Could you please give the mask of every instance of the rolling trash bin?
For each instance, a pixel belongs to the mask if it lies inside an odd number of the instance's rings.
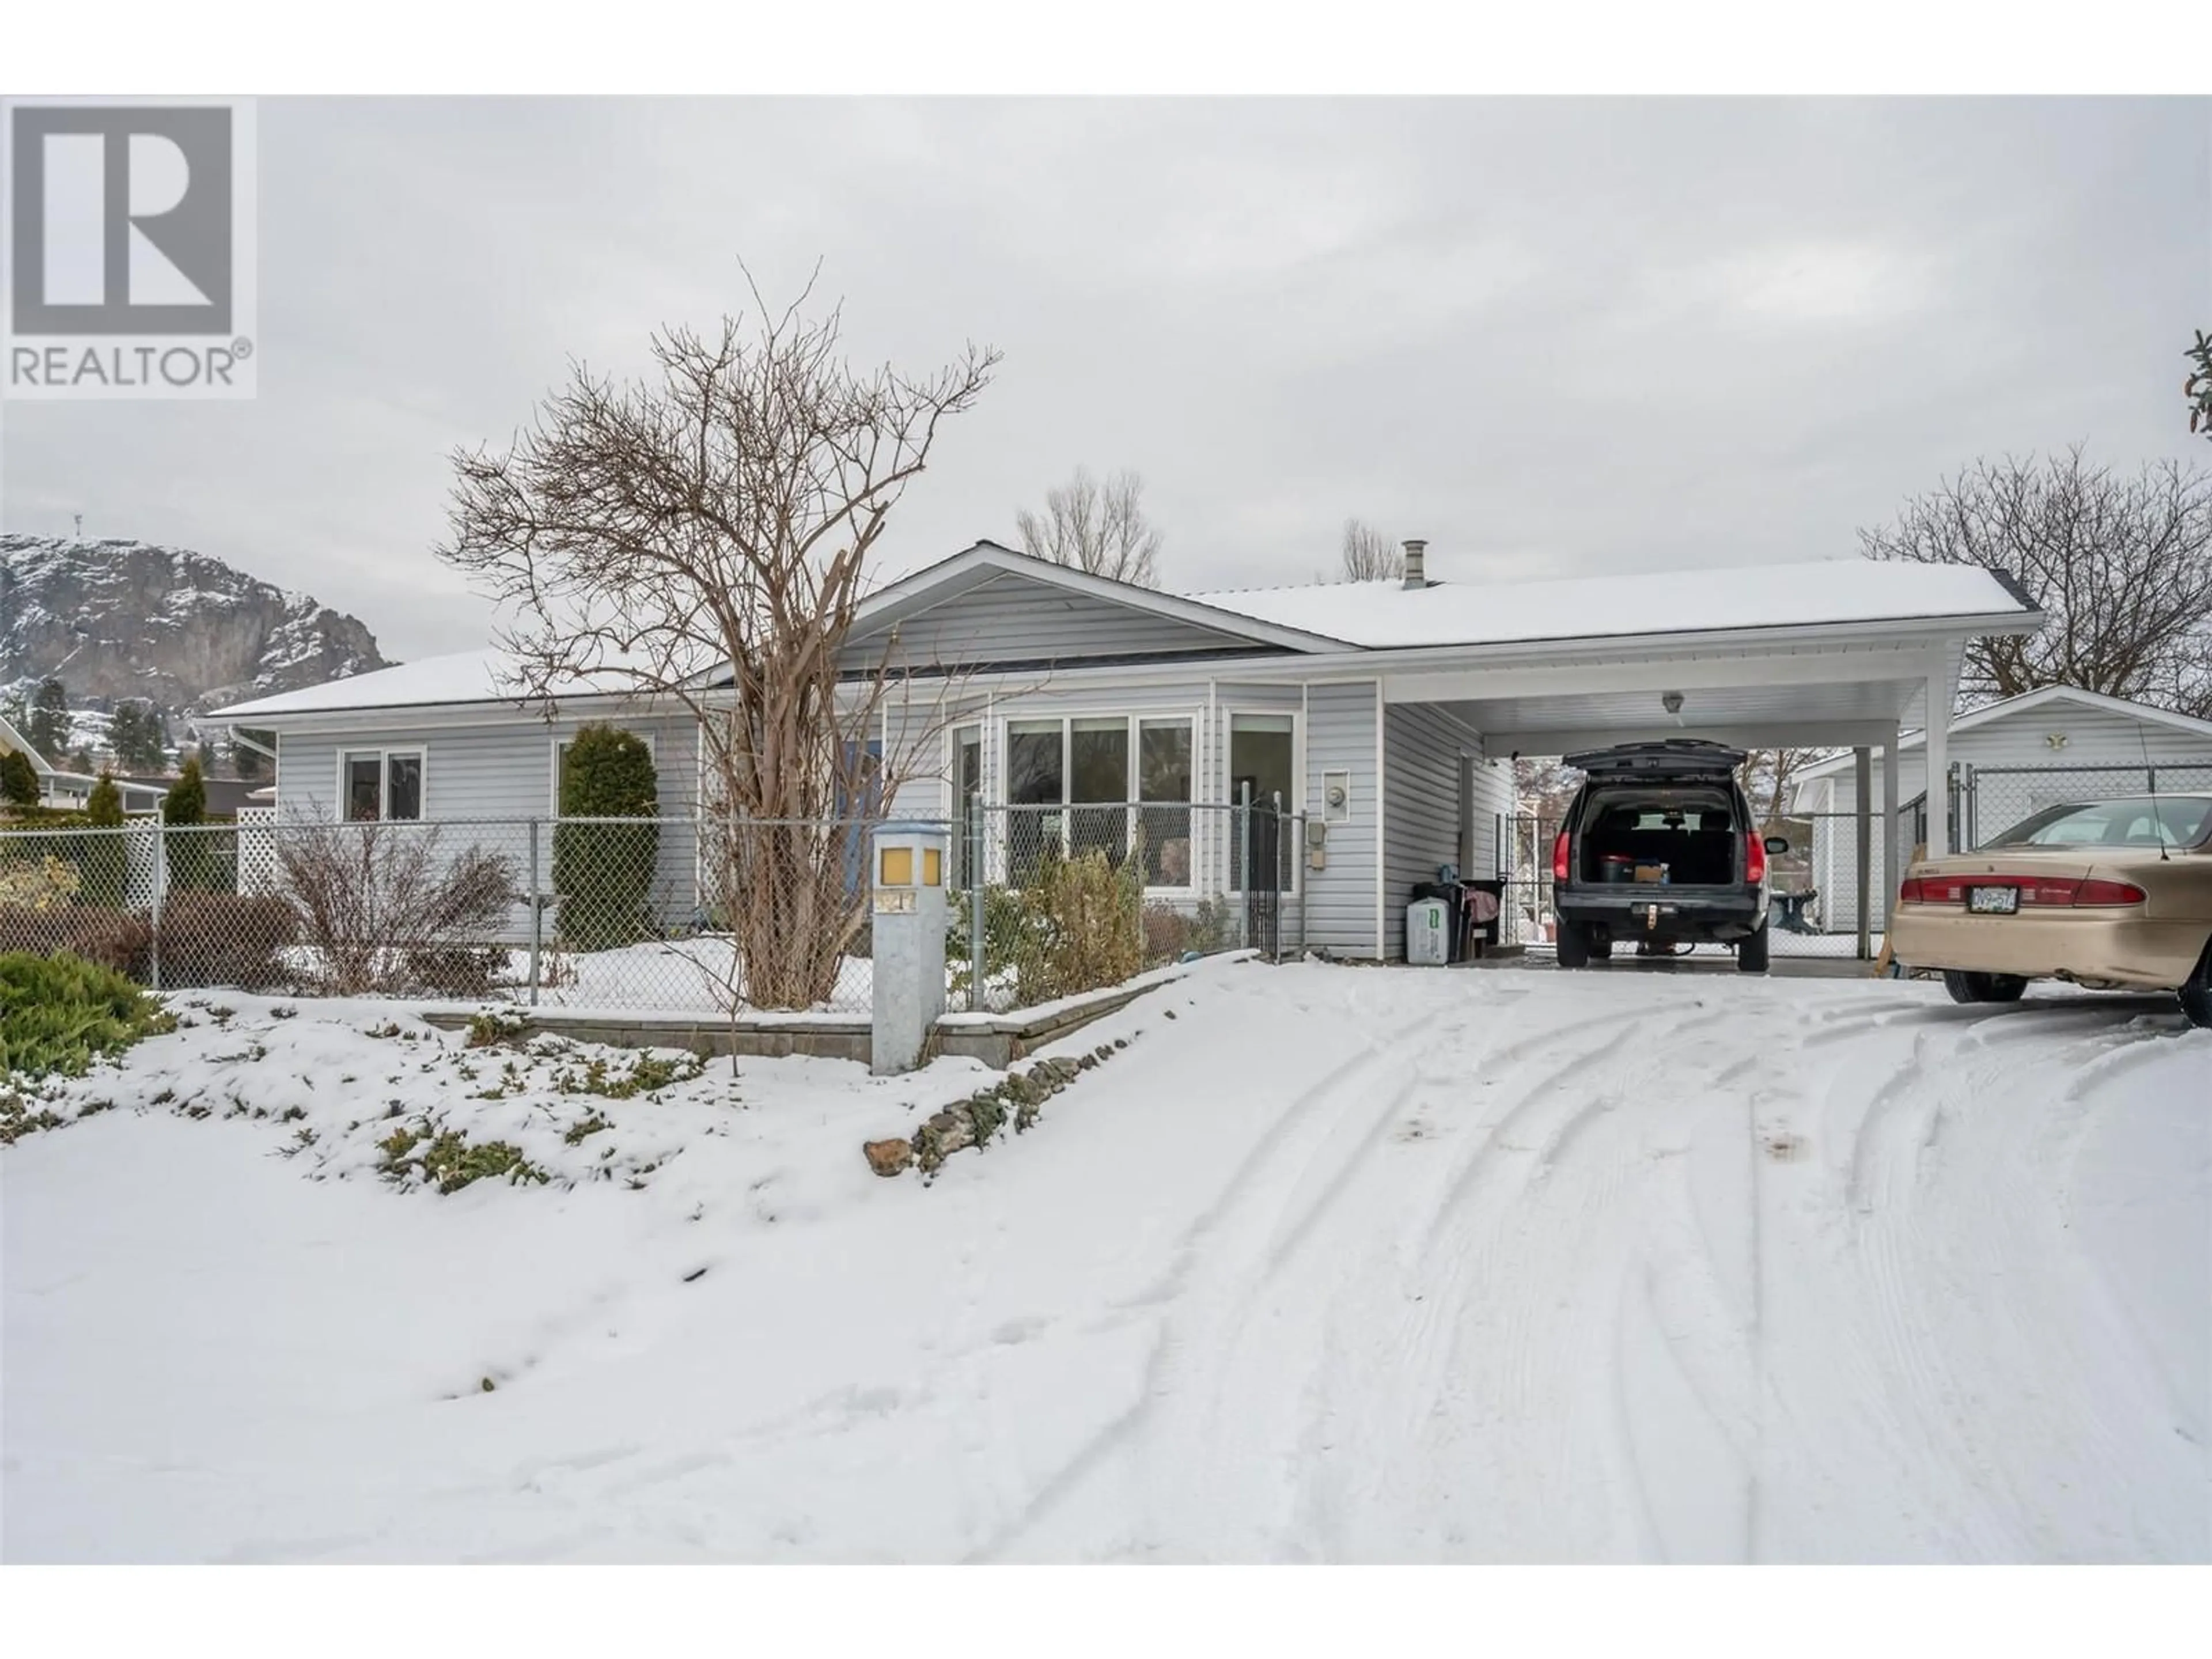
[[[1452,907],[1442,899],[1421,898],[1408,905],[1407,912],[1407,952],[1408,963],[1417,965],[1447,965],[1451,959],[1452,931],[1454,924]]]

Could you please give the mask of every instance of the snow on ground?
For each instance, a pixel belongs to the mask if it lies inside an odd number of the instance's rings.
[[[625,1100],[568,1092],[591,1056],[467,1051],[381,1006],[236,1002],[70,1092],[118,1108],[0,1150],[5,1555],[14,1559],[2203,1560],[2211,1556],[2212,1044],[2157,1000],[2037,995],[2008,1010],[1955,1009],[1926,984],[1649,971],[1421,971],[1210,965],[1075,1037],[1133,1044],[1053,1100],[1030,1133],[951,1160],[935,1186],[870,1176],[858,1145],[975,1085],[977,1068],[947,1062],[894,1082],[831,1061],[748,1061]],[[515,1141],[548,1184],[480,1182],[447,1197],[375,1175],[387,1102]],[[567,1141],[587,1109],[612,1126]]]

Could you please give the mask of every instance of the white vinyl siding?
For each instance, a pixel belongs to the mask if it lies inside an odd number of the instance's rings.
[[[1304,872],[1307,941],[1310,946],[1349,957],[1373,957],[1379,942],[1376,898],[1378,791],[1375,754],[1379,689],[1376,682],[1362,682],[1310,686],[1305,698],[1304,768],[1310,810],[1316,817],[1324,817],[1323,779],[1332,770],[1349,773],[1350,794],[1345,817],[1328,824],[1325,870]]]
[[[842,652],[841,666],[845,672],[867,673],[879,667],[925,674],[994,663],[1054,663],[1073,666],[1082,662],[1252,649],[1251,640],[1030,580],[1010,573],[1001,573],[896,624],[896,643],[889,645],[881,632],[852,636]]]
[[[1461,830],[1460,760],[1462,754],[1476,760],[1478,799],[1481,795],[1482,740],[1472,728],[1431,706],[1392,703],[1384,708],[1384,834],[1382,915],[1385,957],[1394,961],[1404,957],[1405,910],[1415,884],[1434,882],[1439,866],[1459,862]],[[1462,875],[1487,876],[1494,861],[1494,816],[1479,812],[1474,824],[1478,863]]]
[[[456,826],[440,834],[457,847],[475,841],[514,858],[520,878],[526,878],[528,820],[550,820],[556,743],[571,738],[587,720],[578,717],[549,723],[533,717],[480,726],[395,728],[373,733],[331,734],[294,729],[281,733],[277,771],[278,823],[302,817],[328,821],[342,817],[338,787],[342,753],[418,750],[424,753],[422,819]],[[675,919],[688,915],[696,895],[696,836],[684,821],[696,808],[699,745],[688,716],[665,715],[611,722],[651,738],[655,752],[660,812],[666,822],[660,830],[655,904]],[[550,831],[540,831],[540,885],[550,884]]]

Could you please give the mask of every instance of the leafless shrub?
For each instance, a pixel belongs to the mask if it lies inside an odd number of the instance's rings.
[[[374,823],[322,823],[301,821],[289,825],[277,842],[278,883],[297,916],[300,942],[312,952],[311,975],[326,995],[404,994],[422,985],[425,967],[451,964],[453,952],[482,948],[523,901],[511,860],[477,846],[444,854],[438,827]]]

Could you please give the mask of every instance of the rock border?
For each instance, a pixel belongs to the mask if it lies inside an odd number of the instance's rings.
[[[861,1150],[872,1170],[880,1177],[892,1178],[912,1168],[920,1171],[925,1185],[931,1184],[951,1154],[970,1148],[981,1151],[1009,1126],[1018,1135],[1036,1125],[1045,1103],[1068,1087],[1085,1072],[1093,1070],[1130,1046],[1131,1039],[1123,1036],[1077,1056],[1059,1055],[1043,1059],[1023,1071],[1011,1071],[999,1082],[932,1114],[912,1135],[866,1141]]]

